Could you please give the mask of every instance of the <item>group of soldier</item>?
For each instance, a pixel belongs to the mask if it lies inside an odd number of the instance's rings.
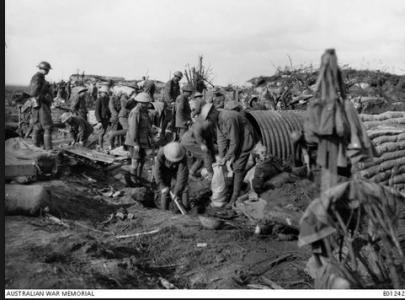
[[[161,107],[157,124],[160,129],[159,138],[165,139],[167,127],[172,133],[172,137],[166,144],[162,144],[155,157],[154,179],[159,186],[161,194],[161,208],[168,209],[170,201],[173,197],[180,199],[185,208],[189,209],[188,192],[188,180],[197,175],[197,171],[204,165],[207,171],[207,178],[212,180],[214,163],[231,167],[234,175],[232,192],[229,203],[233,204],[239,195],[248,158],[258,139],[250,123],[241,111],[237,102],[225,102],[225,94],[218,88],[214,88],[212,96],[206,98],[187,84],[179,88],[183,74],[178,70],[165,85],[161,105],[153,106],[156,87],[152,80],[144,80],[141,89],[138,85],[128,86],[122,94],[111,93],[110,87],[106,85],[99,87],[95,107],[95,116],[97,120],[98,140],[99,147],[103,147],[104,137],[109,129],[109,149],[123,142],[129,152],[131,160],[130,173],[134,178],[141,178],[148,151],[155,148],[155,140],[152,129],[155,122],[149,112],[151,107]],[[44,78],[52,68],[48,62],[41,62],[38,66],[38,71],[32,78],[30,85],[30,93],[32,105],[33,142],[35,146],[43,145],[45,149],[52,149],[52,122],[51,111],[52,97],[49,97],[46,89],[50,86]],[[72,89],[70,97],[70,111],[62,114],[60,122],[68,126],[73,138],[72,143],[85,146],[94,129],[87,119],[88,112],[86,102],[87,87],[79,86]]]

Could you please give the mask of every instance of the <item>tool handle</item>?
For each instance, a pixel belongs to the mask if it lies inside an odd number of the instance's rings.
[[[170,195],[172,199],[182,214],[182,215],[186,215],[187,213],[183,206],[178,200],[178,199],[171,190],[170,192]]]

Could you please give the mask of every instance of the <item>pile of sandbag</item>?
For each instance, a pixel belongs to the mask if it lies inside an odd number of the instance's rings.
[[[388,111],[381,114],[376,115],[362,114],[360,116],[361,121],[363,122],[367,130],[388,127],[388,126],[393,127],[399,127],[397,128],[404,127],[405,129],[405,112],[397,111]]]
[[[361,176],[372,181],[393,187],[401,191],[405,191],[405,112],[386,112],[378,115],[360,115],[362,121],[367,129],[367,132],[376,149],[379,156],[370,161],[364,162],[359,164],[360,172]]]

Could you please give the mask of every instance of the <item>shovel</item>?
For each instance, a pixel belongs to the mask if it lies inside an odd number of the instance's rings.
[[[187,213],[185,209],[182,204],[178,200],[178,198],[171,190],[170,193],[171,198],[178,208],[182,214],[182,215],[186,215]]]

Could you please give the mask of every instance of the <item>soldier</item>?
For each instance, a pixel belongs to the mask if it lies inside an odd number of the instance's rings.
[[[204,111],[208,111],[207,118],[216,124],[217,132],[217,140],[219,155],[219,159],[217,162],[219,165],[230,164],[234,173],[233,186],[233,192],[230,200],[230,204],[233,205],[239,195],[244,176],[246,166],[250,153],[258,139],[249,121],[238,112],[231,110],[224,110],[218,111],[211,102],[201,109]]]
[[[191,177],[194,177],[196,172],[201,166],[203,163],[208,172],[208,179],[211,180],[213,175],[213,170],[212,165],[215,159],[215,149],[214,145],[215,141],[215,133],[216,135],[215,127],[212,121],[207,118],[208,111],[206,110],[202,110],[200,115],[196,117],[196,120],[191,127],[183,136],[181,143],[192,156],[196,159],[189,171]]]
[[[128,117],[131,110],[135,107],[136,103],[135,101],[129,101],[131,97],[132,97],[136,94],[137,86],[133,85],[134,86],[126,86],[130,88],[128,92],[124,92],[121,94],[120,101],[120,110],[118,114],[118,120],[120,125],[122,129],[121,129],[111,132],[110,137],[110,141],[109,143],[111,144],[114,138],[121,136],[125,136],[127,132],[128,128]]]
[[[217,109],[222,108],[220,109],[224,108],[225,100],[225,96],[224,94],[219,87],[215,87],[213,91],[213,97],[212,101],[216,109],[217,107]]]
[[[192,86],[186,85],[182,87],[182,91],[183,93],[177,97],[176,102],[176,110],[175,125],[177,130],[178,138],[181,139],[184,134],[187,130],[188,128],[191,124],[191,110],[189,102],[189,99],[193,91],[191,87]]]
[[[30,92],[32,107],[31,116],[33,127],[33,144],[38,147],[43,143],[46,150],[52,149],[52,127],[53,123],[51,113],[52,94],[50,96],[50,84],[45,79],[45,75],[47,75],[52,68],[48,62],[43,61],[37,66],[39,70],[32,78],[30,84]]]
[[[111,116],[110,119],[111,129],[111,133],[118,131],[122,129],[122,126],[120,125],[118,116],[121,109],[120,99],[121,95],[121,94],[113,93],[110,98],[109,104],[109,108]],[[110,136],[109,143],[111,149],[115,148],[115,145],[119,145],[121,144],[120,140],[121,136],[115,136],[111,138],[111,134]]]
[[[154,82],[155,81],[149,80],[145,80],[143,86],[143,91],[148,94],[149,94],[150,97],[152,102],[154,101],[154,94],[156,90],[156,86]]]
[[[99,95],[96,101],[95,106],[95,116],[97,120],[98,124],[97,125],[97,129],[101,129],[99,136],[99,140],[98,141],[100,148],[103,148],[103,139],[109,125],[111,114],[109,108],[109,100],[110,102],[109,91],[107,87],[108,86],[102,86],[99,91]]]
[[[174,74],[173,78],[166,83],[163,92],[163,99],[164,101],[167,105],[167,109],[170,110],[171,114],[171,118],[169,127],[172,131],[174,136],[175,136],[175,120],[176,106],[175,102],[177,98],[180,94],[180,87],[179,83],[183,76],[182,72],[178,71],[177,70]],[[165,132],[166,128],[162,128],[162,135],[165,136]]]
[[[136,105],[130,112],[128,120],[128,129],[126,136],[125,144],[130,146],[131,160],[131,174],[141,178],[146,156],[146,150],[152,148],[152,124],[149,118],[148,111],[148,107],[151,100],[149,94],[142,92],[135,96]]]
[[[160,203],[161,209],[166,210],[169,208],[170,194],[171,187],[174,186],[173,193],[174,197],[178,198],[181,197],[183,205],[187,210],[189,208],[188,197],[188,190],[187,186],[188,180],[188,172],[187,159],[185,154],[186,152],[185,148],[178,142],[171,142],[160,149],[156,157],[154,169],[154,177],[159,187],[161,194],[161,201]]]
[[[75,145],[77,143],[78,145],[85,146],[87,145],[88,138],[93,132],[93,127],[84,119],[80,116],[75,116],[71,113],[68,112],[61,115],[61,122],[67,125],[68,125],[73,141],[72,139],[71,145]]]
[[[86,96],[87,88],[83,86],[81,87],[75,87],[75,89],[72,93],[71,109],[74,115],[79,116],[80,116],[85,120],[87,121],[87,113],[88,113],[87,109],[86,100]]]
[[[205,103],[204,99],[203,98],[203,94],[199,93],[201,92],[196,92],[193,96],[192,100],[190,100],[191,117],[194,122],[195,117],[200,114],[201,110],[201,109]]]

